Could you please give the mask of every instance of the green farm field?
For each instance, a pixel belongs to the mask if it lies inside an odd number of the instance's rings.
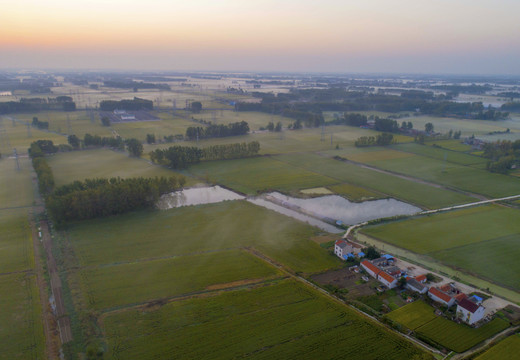
[[[517,358],[520,353],[520,336],[518,333],[510,336],[496,345],[492,347],[484,353],[476,358],[476,360],[513,360]]]
[[[392,145],[392,148],[406,153],[410,153],[443,161],[445,158],[447,163],[453,163],[463,165],[487,164],[488,159],[482,157],[466,154],[462,152],[438,148],[432,146],[416,144],[417,143],[408,143],[406,144],[400,144]]]
[[[442,189],[404,179],[388,174],[382,173],[353,164],[340,161],[314,154],[290,154],[275,157],[281,162],[300,167],[334,179],[339,183],[344,182],[366,188],[367,190],[379,192],[416,205],[428,208],[438,208],[451,205],[472,202],[474,199],[456,192]]]
[[[346,183],[336,185],[328,186],[328,189],[337,194],[343,196],[347,198],[351,201],[361,201],[377,199],[384,198],[386,195],[372,191],[371,191],[362,187],[353,185]]]
[[[107,315],[104,321],[105,331],[108,344],[108,359],[136,358],[143,359],[171,358],[182,359],[215,359],[219,358],[286,359],[348,358],[355,357],[366,359],[431,359],[432,357],[384,328],[369,321],[342,305],[332,302],[316,292],[297,283],[288,280],[273,285],[244,290],[223,293],[217,296],[176,301],[152,310],[131,310]],[[151,333],[155,336],[142,336]],[[329,347],[331,340],[335,345]]]
[[[31,160],[26,157],[19,157],[18,161],[19,161],[20,170],[17,169],[17,165],[14,158],[1,157],[0,162],[0,209],[5,209],[21,207],[27,207],[32,206],[34,196],[33,191],[33,185],[31,179],[31,171],[32,167]]]
[[[169,112],[157,112],[153,114],[162,120],[152,121],[133,122],[115,123],[111,124],[111,128],[115,130],[122,138],[135,138],[144,142],[147,134],[155,134],[157,142],[165,136],[176,135],[185,135],[187,127],[200,126],[199,124],[184,118],[178,116],[174,116]]]
[[[177,176],[178,174],[166,168],[150,164],[146,160],[133,158],[129,157],[127,153],[114,151],[106,149],[96,149],[90,150],[76,151],[56,154],[47,158],[49,165],[52,169],[57,187],[77,180],[81,181],[87,178],[134,177]],[[194,183],[187,177],[187,186]]]
[[[313,273],[340,266],[342,262],[310,239],[318,232],[316,228],[244,201],[229,201],[216,204],[184,207],[163,211],[143,211],[120,216],[83,222],[71,225],[67,232],[80,264],[84,266],[99,265],[192,254],[241,247],[253,247],[291,269],[308,273]]]
[[[11,209],[7,210],[0,210],[0,265],[0,274],[28,270],[34,267],[34,263],[32,245],[32,235],[28,220],[28,211],[25,209]]]
[[[231,283],[255,280],[259,282],[266,278],[279,276],[283,274],[251,254],[240,250],[229,250],[202,254],[114,265],[82,270],[81,275],[82,280],[86,287],[89,303],[94,309],[102,309],[143,302],[161,298],[183,295],[203,291],[209,287],[217,285],[224,287],[227,283]]]
[[[520,269],[516,260],[520,254],[517,245],[520,234],[520,210],[495,205],[487,205],[416,218],[368,227],[362,230],[364,234],[414,252],[427,255],[457,269],[466,271],[493,282],[516,290],[520,289],[520,283],[517,275]]]
[[[505,320],[498,318],[493,319],[492,321],[476,329],[468,326],[456,323],[442,317],[437,317],[436,319],[416,329],[417,334],[427,338],[449,349],[459,353],[463,352],[469,349],[497,333],[506,329],[510,326]]]
[[[431,321],[437,317],[434,313],[434,308],[420,300],[419,301],[415,301],[389,313],[386,316],[387,318],[400,324],[411,330],[414,330],[423,325]]]

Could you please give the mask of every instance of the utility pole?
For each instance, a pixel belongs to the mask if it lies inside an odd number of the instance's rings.
[[[16,166],[16,170],[19,171],[20,171],[20,167],[18,155],[15,147],[13,150],[13,154],[15,158]]]

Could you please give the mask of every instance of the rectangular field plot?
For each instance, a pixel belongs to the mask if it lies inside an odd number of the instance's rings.
[[[520,233],[520,211],[495,205],[482,206],[459,210],[380,225],[371,226],[363,229],[363,233],[406,249],[423,254],[480,242],[496,238]]]
[[[471,348],[495,334],[508,328],[509,324],[504,320],[497,318],[486,324],[476,329],[468,326],[456,323],[442,317],[438,317],[432,321],[418,328],[416,331],[419,335],[423,336],[453,351],[461,353]]]
[[[520,334],[515,334],[510,336],[496,345],[491,348],[483,354],[476,358],[476,360],[513,360],[517,358],[520,353]]]
[[[348,156],[348,159],[356,162],[369,163],[375,161],[381,161],[395,159],[404,159],[413,156],[412,154],[404,152],[388,149],[376,151],[355,154]]]
[[[387,315],[388,318],[402,325],[411,330],[414,330],[419,327],[431,321],[437,317],[434,313],[434,308],[424,302],[419,300],[404,306],[398,309],[391,312]]]
[[[228,292],[212,297],[191,299],[169,303],[155,310],[133,310],[110,314],[104,320],[108,348],[107,359],[148,359],[171,358],[180,359],[230,359],[247,357],[253,359],[324,359],[349,358],[372,359],[433,359],[430,355],[380,326],[368,321],[344,306],[334,303],[311,290],[291,281],[285,281],[278,284],[247,290]]]
[[[211,286],[223,287],[236,285],[246,280],[255,280],[260,281],[265,278],[282,275],[281,273],[258,258],[244,251],[235,250],[203,254],[125,264],[82,270],[81,275],[82,281],[86,284],[89,303],[96,309],[112,308],[122,305],[137,303],[202,291]]]
[[[277,156],[276,159],[295,166],[306,168],[323,175],[335,179],[339,182],[346,182],[379,192],[416,205],[432,209],[457,204],[465,203],[474,201],[474,199],[456,192],[433,187],[422,183],[415,182],[352,164],[313,154],[295,154],[293,155],[287,155]]]
[[[179,208],[166,211],[145,211],[114,217],[83,222],[69,227],[70,240],[81,265],[103,264],[177,255],[182,255],[247,246],[252,246],[259,249],[267,255],[296,271],[315,272],[339,266],[341,262],[337,257],[329,254],[309,238],[316,235],[317,229],[293,219],[244,201],[229,201],[224,203]]]
[[[28,221],[28,215],[26,209],[12,209],[8,210],[0,210],[0,273],[5,273],[26,270],[33,267],[32,233]]]
[[[131,177],[136,177],[175,176],[179,174],[162,167],[152,165],[142,159],[131,158],[125,153],[117,152],[105,149],[98,149],[94,150],[77,151],[59,154],[47,158],[49,165],[52,169],[57,187],[77,180],[81,181],[87,178],[101,178],[120,177],[124,178]]]
[[[345,183],[341,184],[329,186],[328,185],[328,189],[337,194],[345,197],[352,201],[360,201],[384,198],[385,197],[383,194],[368,190],[362,187],[357,186]]]
[[[219,161],[201,163],[190,167],[188,172],[202,178],[206,173],[209,178],[236,190],[244,193],[253,194],[258,191],[273,190],[286,191],[310,188],[329,185],[337,183],[334,179],[329,178],[311,171],[288,165],[270,158],[264,157],[258,157],[260,158]]]
[[[2,153],[2,158],[0,160],[0,209],[18,207],[31,206],[34,198],[33,187],[31,180],[31,171],[32,165],[30,159],[19,157],[18,162],[19,162],[20,170],[18,170],[15,159],[7,158],[5,153]]]
[[[520,257],[520,233],[497,238],[459,247],[444,250],[429,254],[447,264],[453,264],[489,281],[493,282],[505,287],[512,288],[519,292],[520,288],[520,264],[518,260]]]
[[[22,274],[0,275],[0,342],[2,345],[2,352],[0,358],[5,359],[43,359],[44,345],[44,337],[42,323],[40,315],[41,311],[40,308],[38,292],[34,275]]]
[[[444,161],[445,158],[447,162],[454,163],[464,165],[485,164],[489,160],[484,158],[455,151],[437,148],[432,146],[416,144],[417,143],[409,143],[405,144],[401,144],[393,145],[392,148],[398,150],[405,152],[411,153]]]

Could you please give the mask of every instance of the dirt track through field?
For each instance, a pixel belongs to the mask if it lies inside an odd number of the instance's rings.
[[[42,235],[43,246],[45,250],[50,280],[51,290],[55,300],[55,314],[57,319],[58,327],[62,344],[64,344],[73,340],[70,324],[70,320],[66,312],[62,292],[62,285],[55,260],[52,253],[52,241],[49,229],[48,224],[45,220],[41,220],[40,224]]]

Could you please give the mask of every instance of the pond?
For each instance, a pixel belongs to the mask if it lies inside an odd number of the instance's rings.
[[[331,195],[305,199],[296,198],[284,195],[277,192],[273,192],[265,195],[266,199],[283,206],[312,216],[320,218],[328,222],[339,220],[345,224],[351,225],[375,219],[403,215],[411,215],[422,211],[420,208],[394,199],[387,199],[367,201],[359,203],[351,202],[341,196],[335,195]]]
[[[196,205],[214,203],[230,200],[237,200],[244,199],[245,197],[236,193],[218,186],[211,187],[202,187],[185,189],[181,191],[174,192],[161,196],[156,207],[163,210],[184,206]]]

